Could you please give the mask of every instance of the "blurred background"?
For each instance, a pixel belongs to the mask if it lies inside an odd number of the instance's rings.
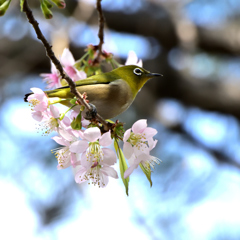
[[[240,240],[240,234],[240,80],[240,7],[239,0],[101,0],[106,20],[104,49],[113,53],[118,61],[124,64],[129,51],[134,50],[143,61],[143,67],[153,72],[163,73],[164,77],[150,80],[140,92],[131,108],[117,118],[129,127],[140,118],[148,119],[148,124],[158,130],[158,144],[152,155],[162,159],[161,165],[156,167],[152,175],[153,187],[149,188],[149,183],[140,169],[136,170],[130,180],[130,196],[127,197],[121,180],[110,179],[110,183],[104,190],[87,184],[76,185],[71,169],[56,170],[57,162],[50,150],[57,147],[51,136],[43,137],[37,132],[27,103],[23,102],[23,96],[32,87],[46,88],[39,74],[50,72],[50,63],[41,44],[19,8],[18,1],[12,2],[5,16],[0,18],[0,187],[0,211],[1,239],[14,239],[21,237],[25,239],[95,239],[186,240]],[[46,37],[52,44],[57,56],[68,46],[77,60],[82,56],[87,44],[98,44],[98,17],[93,0],[67,1],[67,8],[63,10],[54,9],[53,20],[44,20],[40,11],[38,1],[29,3]]]

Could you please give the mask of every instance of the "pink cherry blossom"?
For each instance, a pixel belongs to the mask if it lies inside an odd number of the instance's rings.
[[[133,124],[132,128],[127,130],[124,135],[123,142],[124,140],[123,152],[125,156],[128,160],[130,167],[125,171],[124,176],[125,178],[129,176],[133,171],[141,163],[146,167],[150,167],[154,168],[155,163],[159,164],[160,160],[150,155],[150,151],[156,146],[157,140],[153,140],[153,136],[157,134],[157,130],[153,128],[147,127],[147,121],[143,119],[144,120],[139,120]]]
[[[83,132],[81,137],[82,139],[71,144],[70,149],[71,152],[83,154],[81,156],[81,165],[78,170],[75,177],[76,182],[79,183],[89,180],[95,185],[97,185],[100,187],[105,187],[108,182],[108,176],[115,178],[118,178],[117,172],[110,166],[116,163],[117,160],[116,155],[112,149],[104,148],[112,143],[111,135],[110,131],[105,133],[102,136],[99,128],[95,127],[87,129]]]
[[[37,88],[31,88],[30,90],[34,93],[30,95],[29,95],[27,99],[27,100],[31,105],[32,103],[32,108],[30,108],[34,111],[38,111],[42,112],[46,110],[48,106],[48,99],[46,95],[41,89]]]
[[[110,131],[105,133],[101,136],[100,128],[94,127],[93,128],[89,128],[82,133],[80,137],[82,140],[77,141],[71,144],[70,149],[71,152],[78,153],[82,153],[81,162],[83,166],[90,167],[95,163],[97,162],[100,164],[104,163],[108,165],[112,165],[117,162],[116,161],[116,155],[113,150],[106,148],[101,148],[104,147],[109,146],[112,142]]]
[[[142,61],[140,58],[139,60],[135,52],[131,50],[132,51],[129,51],[128,57],[126,61],[125,65],[136,65],[140,67],[144,66],[143,65]]]
[[[61,77],[58,70],[57,70],[55,66],[51,61],[51,73],[44,73],[39,75],[44,78],[43,81],[45,81],[47,84],[47,88],[50,89],[58,88],[62,86],[61,81]]]
[[[109,177],[112,177],[116,179],[118,178],[118,175],[116,171],[111,167],[106,165],[107,166],[102,166],[98,164],[97,164],[89,168],[85,168],[87,167],[80,166],[75,176],[75,181],[80,184],[81,183],[90,180],[93,185],[96,186],[96,185],[102,188],[107,186],[105,185],[107,185],[109,181]]]
[[[51,151],[54,152],[56,157],[58,161],[57,169],[60,170],[60,169],[64,169],[70,166],[73,166],[74,168],[78,165],[80,165],[80,161],[77,160],[77,157],[75,153],[70,152],[69,147],[71,145],[71,141],[68,141],[61,136],[56,136],[52,138],[55,141],[59,144],[65,146]],[[72,140],[74,140],[73,138]]]
[[[81,79],[85,79],[87,76],[85,72],[84,71],[80,71],[75,68],[75,63],[76,63],[71,52],[70,52],[68,48],[65,48],[60,59],[60,61],[64,67],[64,69],[69,76],[73,81],[77,81]]]
[[[38,130],[43,133],[43,136],[49,135],[50,133],[54,131],[58,131],[60,126],[64,129],[63,123],[59,120],[60,115],[57,107],[53,105],[50,105],[50,109],[48,111],[48,108],[45,112],[41,112],[42,115],[38,112],[32,115],[37,121],[38,119],[41,121],[38,126]]]

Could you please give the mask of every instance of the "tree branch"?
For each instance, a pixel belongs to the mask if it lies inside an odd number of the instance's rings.
[[[98,54],[96,58],[98,62],[100,62],[100,58],[102,54],[102,46],[104,42],[104,19],[105,21],[101,5],[101,0],[97,0],[96,6],[98,13],[99,30],[98,33],[99,40],[98,49]]]
[[[57,58],[52,50],[52,47],[48,42],[41,31],[39,27],[39,23],[36,21],[30,8],[28,4],[27,0],[24,0],[23,5],[23,11],[26,15],[28,19],[29,23],[31,23],[36,33],[37,37],[43,44],[45,48],[47,56],[48,56],[55,66],[59,72],[62,78],[66,80],[69,85],[70,89],[70,90],[77,98],[78,103],[86,107],[87,110],[90,111],[92,110],[91,106],[87,103],[83,96],[78,92],[76,88],[76,84],[74,82],[65,72],[61,64]],[[104,130],[107,131],[109,130],[109,125],[98,113],[95,118],[104,126]],[[102,37],[99,44],[100,45],[102,45],[103,41],[103,33],[100,33],[102,34],[98,34]],[[98,31],[103,31],[103,27]],[[100,7],[101,9],[101,4]]]

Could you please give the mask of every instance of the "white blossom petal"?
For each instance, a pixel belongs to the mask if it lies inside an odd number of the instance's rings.
[[[157,134],[157,130],[154,128],[149,127],[145,128],[143,132],[142,131],[142,135],[146,138],[145,139],[153,138],[152,137]]]
[[[109,129],[109,131],[103,134],[99,140],[100,145],[103,146],[109,146],[112,142],[111,136],[111,132]]]
[[[115,169],[111,167],[107,166],[103,166],[101,169],[101,172],[107,176],[109,176],[116,179],[118,178],[118,175]]]
[[[35,94],[45,95],[45,94],[42,89],[33,87],[34,88],[30,88],[31,91]]]
[[[82,165],[78,171],[77,171],[75,175],[75,179],[76,183],[81,183],[86,181],[87,180],[89,179],[85,178],[85,175],[87,171],[87,169],[85,169]]]
[[[114,165],[117,161],[117,159],[116,155],[114,151],[108,148],[104,148],[102,149],[104,158],[103,160],[103,164],[101,161],[100,163],[101,165],[105,165],[106,164],[110,166],[110,165]]]
[[[73,66],[75,63],[75,61],[72,54],[69,50],[68,48],[65,48],[63,51],[62,55],[60,59],[61,63],[65,66]]]
[[[39,122],[42,121],[43,117],[43,115],[41,111],[35,111],[37,112],[32,112],[31,114],[34,120],[39,121]]]
[[[148,146],[144,143],[139,143],[138,146],[134,146],[133,149],[134,149],[134,153],[137,157],[138,156],[144,153],[144,154],[148,154],[148,156],[150,151]]]
[[[59,116],[59,111],[57,107],[53,105],[50,105],[50,109],[51,113],[54,118],[59,118],[60,114]]]
[[[132,131],[135,133],[142,133],[145,129],[146,127],[147,129],[147,121],[146,119],[142,119],[137,121],[133,124],[132,129]]]
[[[101,136],[101,133],[99,128],[95,127],[91,128],[89,128],[85,130],[84,134],[83,134],[85,139],[90,142],[94,142],[98,140]]]
[[[127,60],[126,61],[125,65],[136,65],[140,67],[142,67],[143,63],[142,65],[142,60],[140,59],[139,61],[138,58],[135,52],[131,50],[132,51],[129,51]]]
[[[149,150],[153,150],[151,149],[155,148],[156,144],[157,144],[158,140],[153,140],[153,138],[151,138],[148,140]]]
[[[126,142],[127,142],[128,138],[129,139],[131,131],[131,129],[129,129],[125,131],[123,141]]]
[[[76,153],[83,153],[88,147],[89,146],[87,141],[83,140],[78,140],[80,141],[73,142],[70,146],[70,148],[69,148],[71,152]]]
[[[131,175],[134,170],[135,169],[138,167],[138,164],[134,164],[130,166],[124,173],[124,178],[126,178],[130,176],[130,173]]]
[[[123,147],[123,153],[124,155],[127,159],[131,158],[132,154],[133,154],[134,150],[132,146],[129,142],[124,142]]]
[[[87,152],[86,151],[82,153],[81,160],[81,165],[88,170],[89,169],[91,168],[93,163],[92,160],[91,161],[87,155]]]
[[[56,136],[51,138],[53,139],[53,140],[59,144],[64,146],[68,146],[71,144],[69,142],[62,137]]]

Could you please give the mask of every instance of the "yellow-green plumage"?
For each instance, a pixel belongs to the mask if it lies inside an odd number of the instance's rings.
[[[95,75],[85,79],[76,82],[77,90],[81,93],[87,92],[87,99],[91,103],[96,106],[97,111],[103,118],[108,119],[112,118],[118,115],[126,110],[132,103],[136,96],[139,91],[147,81],[151,78],[155,76],[160,76],[160,74],[155,74],[148,71],[140,67],[133,65],[129,65],[127,66],[123,66],[106,73]],[[54,90],[46,91],[45,92],[49,98],[57,97],[62,98],[72,98],[75,96],[70,92],[70,88],[68,86],[60,88]],[[70,107],[71,103],[67,100],[60,103]]]

